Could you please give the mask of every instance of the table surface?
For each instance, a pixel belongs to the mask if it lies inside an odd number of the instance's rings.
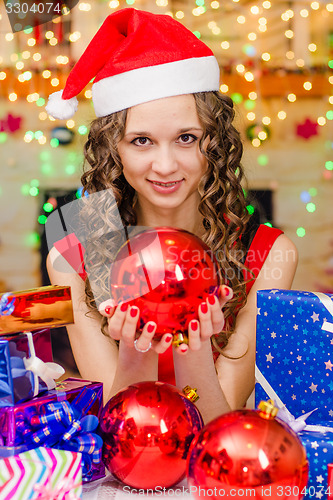
[[[172,488],[163,491],[161,487],[156,493],[150,492],[145,492],[140,489],[136,490],[124,485],[116,480],[112,475],[107,474],[105,478],[89,483],[83,484],[83,489],[82,500],[108,500],[112,499],[117,500],[131,500],[135,498],[138,500],[151,499],[154,497],[169,497],[177,497],[180,499],[192,500],[193,498],[188,489],[186,478],[181,482]]]

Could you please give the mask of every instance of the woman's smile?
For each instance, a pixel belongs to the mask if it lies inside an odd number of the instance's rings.
[[[174,193],[176,191],[181,187],[181,185],[184,181],[184,179],[179,180],[177,181],[165,182],[155,181],[147,179],[149,183],[151,183],[153,189],[159,193],[164,194]]]

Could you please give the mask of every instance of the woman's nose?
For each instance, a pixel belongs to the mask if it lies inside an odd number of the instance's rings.
[[[152,161],[152,170],[155,172],[165,176],[176,171],[177,169],[177,162],[174,154],[170,148],[166,147],[156,149],[154,157]]]

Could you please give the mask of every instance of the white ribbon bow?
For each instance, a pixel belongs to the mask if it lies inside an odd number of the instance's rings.
[[[324,306],[331,315],[333,319],[333,302],[331,298],[327,295],[323,293],[319,292],[311,292],[318,297]],[[326,331],[333,333],[333,324],[332,322],[324,321],[322,326],[321,328]]]
[[[256,365],[255,368],[255,376],[256,380],[262,387],[270,399],[274,400],[276,405],[279,410],[277,416],[282,420],[288,424],[294,431],[294,432],[298,433],[304,430],[312,432],[321,432],[319,433],[329,432],[333,433],[333,428],[331,427],[319,425],[312,425],[306,424],[305,420],[315,411],[317,410],[317,408],[305,414],[295,418],[282,401],[274,390]]]
[[[56,386],[55,380],[57,379],[65,373],[65,371],[59,364],[52,362],[45,362],[36,356],[33,340],[32,333],[30,332],[25,332],[28,338],[28,343],[29,347],[30,357],[23,359],[25,369],[31,371],[34,376],[34,396],[38,395],[39,391],[39,377],[44,381],[47,386],[48,390],[54,389]]]

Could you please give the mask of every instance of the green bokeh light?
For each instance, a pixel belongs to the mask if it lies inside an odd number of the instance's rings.
[[[43,163],[41,167],[41,171],[43,175],[48,176],[52,175],[53,171],[53,169],[52,165],[48,163]]]
[[[312,195],[312,197],[317,195],[317,189],[313,187],[311,189],[310,187],[308,191],[310,195],[311,197]]]
[[[201,37],[201,33],[200,32],[196,30],[197,31],[193,31],[193,33],[199,40]]]
[[[29,81],[32,77],[32,73],[29,71],[25,71],[23,74],[23,76],[25,80],[25,81]]]
[[[251,205],[247,205],[246,207],[248,211],[252,216],[253,212],[254,214],[255,208],[254,206],[250,204]]]
[[[233,93],[231,96],[232,99],[235,104],[240,104],[243,100],[243,96],[239,93]]]
[[[266,222],[263,224],[269,227],[273,227],[272,223],[268,222]]]
[[[328,120],[333,120],[333,110],[329,110],[328,112],[327,110],[326,117]]]
[[[39,156],[41,160],[42,161],[46,161],[50,159],[51,157],[51,156],[50,152],[46,151],[42,151]]]
[[[262,154],[258,156],[257,160],[258,164],[262,166],[266,166],[267,165],[269,160],[267,155],[263,154]]]
[[[247,99],[244,103],[244,107],[249,111],[254,109],[256,106],[256,102],[253,100]]]
[[[1,144],[5,143],[8,137],[7,133],[5,132],[0,132],[0,144]]]
[[[325,164],[325,168],[328,170],[333,170],[333,161],[327,161]]]
[[[205,4],[205,0],[196,0],[195,2],[197,6],[204,6]]]
[[[44,135],[42,131],[38,130],[39,131],[36,131],[34,135],[37,140],[41,138]]]
[[[53,147],[55,148],[59,146],[59,140],[55,138],[53,138],[50,140],[50,144],[52,148]]]
[[[67,175],[72,175],[74,174],[76,170],[75,165],[70,164],[65,167],[65,171]]]
[[[29,234],[24,238],[24,242],[25,246],[33,248],[39,246],[40,242],[40,237],[38,233],[37,232],[33,232]]]
[[[314,203],[310,202],[308,204],[307,202],[306,208],[308,212],[313,213],[316,209],[316,205]]]
[[[80,135],[84,135],[88,133],[88,129],[85,125],[81,125],[80,127],[79,125],[78,132]]]
[[[33,186],[31,188],[30,186],[29,193],[30,195],[35,197],[36,196],[39,194],[39,189],[37,187]]]
[[[32,179],[30,182],[30,186],[36,187],[40,186],[38,185],[40,184],[38,179]]]
[[[44,202],[43,209],[44,211],[49,213],[50,212],[54,211],[52,210],[54,209],[52,204],[48,202],[46,202],[45,204]]]
[[[32,33],[33,29],[31,26],[27,26],[24,30],[25,35],[26,34],[28,34]]]
[[[301,227],[298,227],[296,231],[297,236],[302,237],[304,237],[306,233],[305,228]]]
[[[40,215],[38,218],[39,225],[40,224],[45,224],[47,220],[47,216],[45,215]]]
[[[329,60],[331,61],[328,61],[328,65],[332,70],[333,68],[333,60]]]
[[[44,98],[40,97],[36,102],[37,106],[42,107],[44,106],[46,101],[45,100]]]
[[[28,184],[24,184],[23,186],[22,184],[21,191],[22,195],[27,196],[29,195],[30,187],[30,185]]]

